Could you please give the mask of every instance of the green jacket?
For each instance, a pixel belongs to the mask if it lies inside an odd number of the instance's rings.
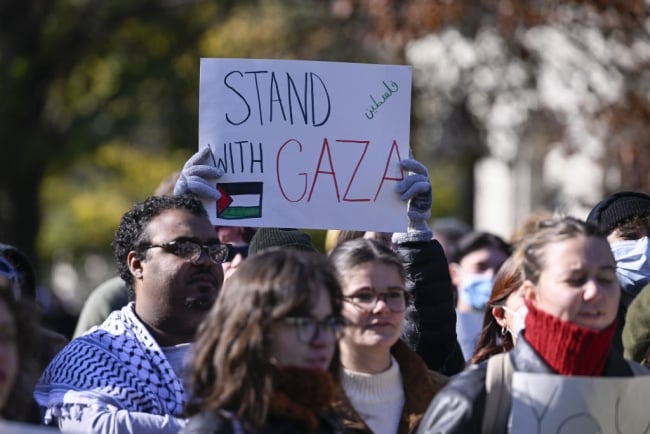
[[[622,334],[622,338],[625,358],[650,366],[650,284],[647,284],[639,293],[631,303],[628,308],[625,319],[625,323]]]

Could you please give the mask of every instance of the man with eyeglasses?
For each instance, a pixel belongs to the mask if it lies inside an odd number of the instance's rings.
[[[120,309],[129,302],[129,295],[124,281],[118,276],[114,276],[103,282],[91,291],[84,303],[77,320],[73,337],[78,337],[94,326],[102,323],[113,310]],[[249,227],[237,227],[213,226],[221,243],[231,245],[229,258],[221,264],[224,272],[224,280],[234,273],[240,264],[248,255],[248,245],[257,229]],[[175,184],[180,178],[187,179],[178,170],[164,178],[152,194],[156,196],[171,195],[180,195],[190,193],[204,194],[205,186],[196,182],[183,182],[181,187],[175,189]],[[221,175],[215,168],[208,166],[202,166],[198,169],[192,165],[193,173],[200,173],[207,177]],[[195,156],[188,160],[193,163],[197,160]]]
[[[35,390],[35,398],[43,410],[45,424],[58,424],[61,432],[108,433],[176,433],[186,422],[181,417],[186,399],[183,381],[183,365],[198,326],[213,303],[223,283],[223,271],[221,265],[229,256],[229,245],[221,244],[200,200],[194,195],[155,196],[137,204],[122,217],[113,242],[119,273],[127,285],[132,301],[121,310],[113,312],[103,324],[70,342],[48,366]]]

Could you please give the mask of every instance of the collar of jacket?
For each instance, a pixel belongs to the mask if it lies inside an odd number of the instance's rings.
[[[428,369],[424,361],[400,339],[390,350],[399,366],[405,394],[405,401],[399,426],[398,434],[415,432],[415,431],[429,404],[435,395],[448,381],[448,377]],[[373,433],[353,407],[342,388],[340,388],[335,405],[336,410],[341,413],[348,432],[355,433]],[[423,381],[426,377],[430,381]]]

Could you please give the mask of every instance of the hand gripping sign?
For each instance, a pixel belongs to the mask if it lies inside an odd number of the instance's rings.
[[[222,198],[206,205],[213,223],[219,225],[269,227],[331,228],[390,232],[406,230],[406,205],[395,192],[395,184],[404,177],[399,165],[400,160],[409,156],[411,67],[405,66],[306,61],[231,59],[201,59],[199,148],[210,146],[215,164],[225,172],[215,183]]]

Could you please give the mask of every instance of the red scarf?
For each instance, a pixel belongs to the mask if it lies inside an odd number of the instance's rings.
[[[528,310],[526,318],[525,339],[551,368],[559,374],[570,376],[602,376],[608,354],[616,327],[616,321],[603,330],[595,330],[583,327],[560,319],[535,308],[532,304],[526,303]]]
[[[284,367],[276,369],[275,382],[275,392],[270,401],[269,413],[274,416],[292,419],[302,422],[309,431],[314,432],[318,426],[318,414],[329,409],[334,399],[335,385],[331,374],[326,371],[293,367]]]

